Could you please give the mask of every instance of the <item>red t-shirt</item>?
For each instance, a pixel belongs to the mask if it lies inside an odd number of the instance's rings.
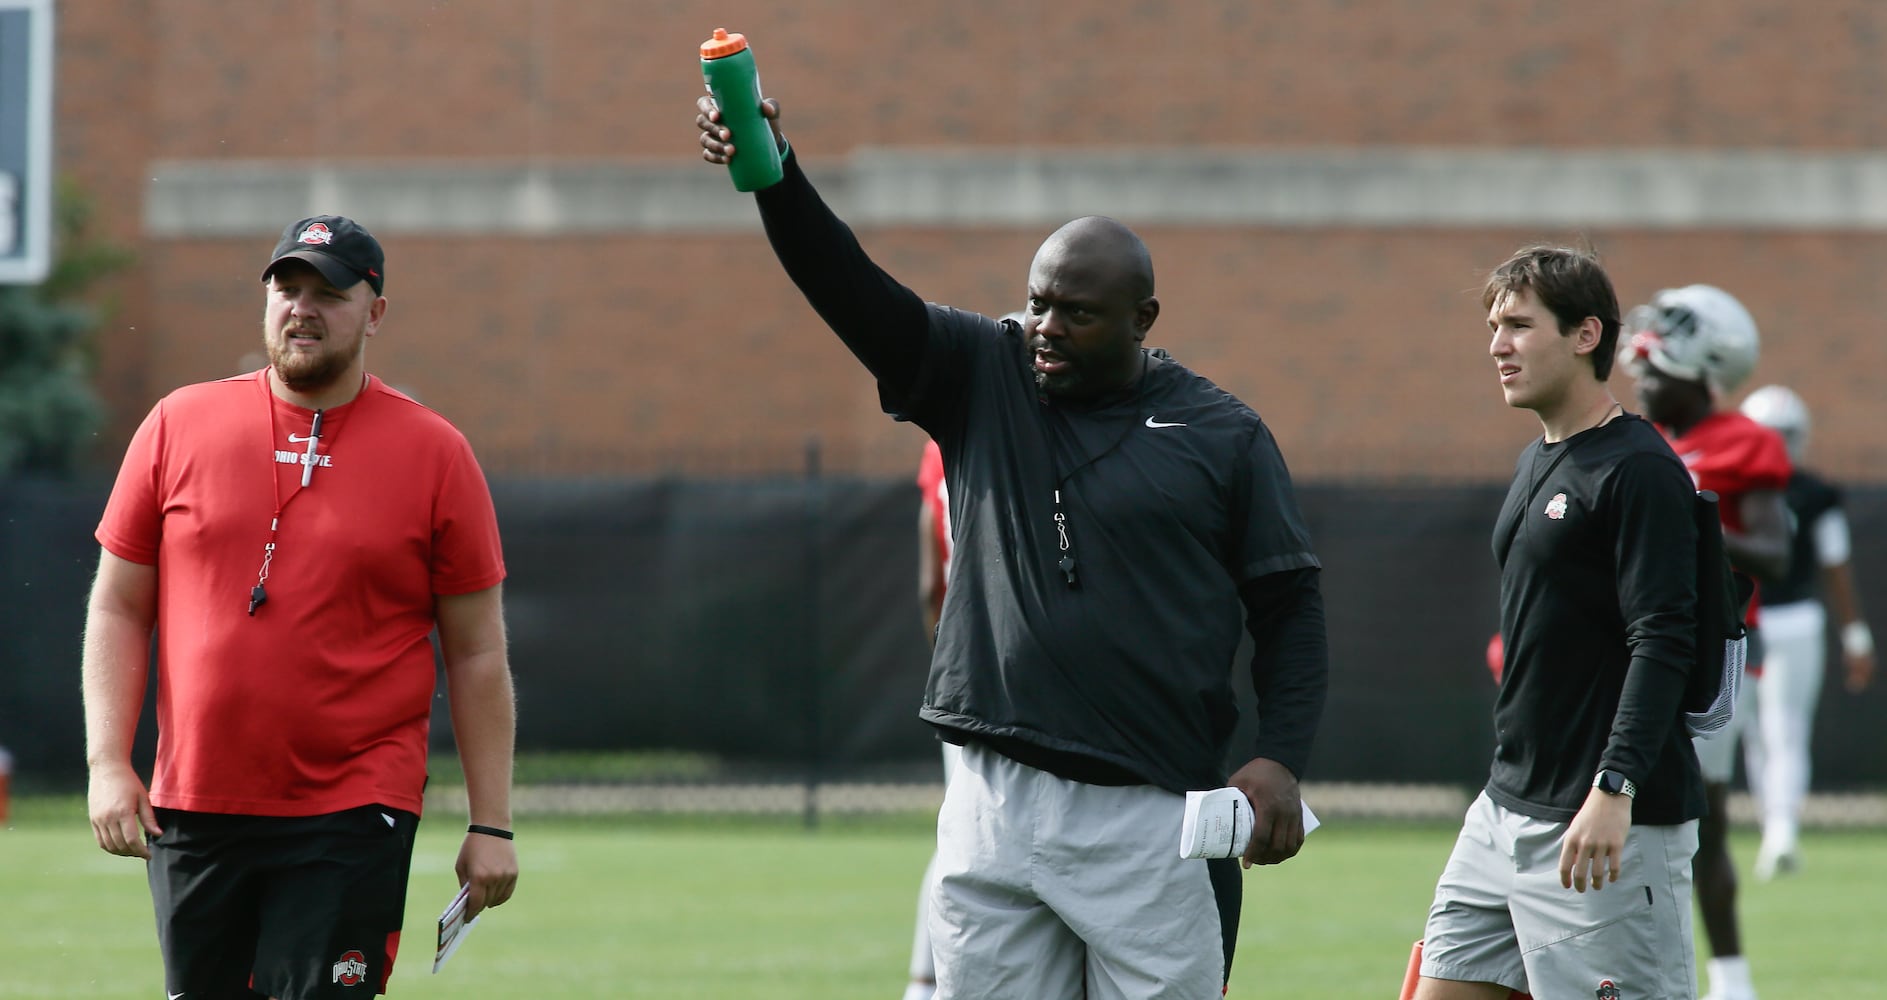
[[[1748,493],[1761,490],[1784,490],[1793,472],[1782,436],[1733,409],[1715,412],[1679,437],[1670,437],[1671,445],[1691,474],[1699,490],[1709,490],[1718,494],[1720,515],[1726,529],[1739,532],[1743,530],[1740,500]],[[1760,596],[1749,609],[1748,620],[1751,626],[1757,624]]]
[[[917,478],[923,504],[931,510],[936,551],[944,578],[947,582],[951,550],[948,493],[941,451],[935,440],[928,440],[925,446]]]
[[[497,585],[505,577],[497,525],[486,481],[464,437],[443,418],[372,377],[354,402],[325,411],[310,487],[301,487],[302,460],[313,414],[270,393],[265,371],[180,389],[157,403],[130,444],[96,536],[105,549],[125,560],[158,567],[158,755],[150,793],[154,805],[184,810],[278,816],[316,815],[374,803],[420,812],[434,672],[434,596],[471,593]],[[263,604],[253,617],[246,613],[277,509],[280,513]]]

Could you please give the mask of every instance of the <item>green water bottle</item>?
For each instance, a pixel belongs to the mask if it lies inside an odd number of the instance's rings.
[[[744,35],[716,27],[711,38],[701,44],[702,71],[707,88],[719,107],[722,125],[731,131],[736,152],[727,165],[737,191],[749,192],[769,187],[783,178],[781,154],[770,126],[761,113],[762,92],[754,60]]]

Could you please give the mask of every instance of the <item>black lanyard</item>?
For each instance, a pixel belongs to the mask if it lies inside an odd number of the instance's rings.
[[[1119,449],[1143,419],[1150,419],[1150,415],[1136,413],[1135,418],[1128,421],[1124,429],[1103,448],[1077,461],[1065,472],[1057,470],[1052,494],[1057,546],[1060,553],[1056,565],[1070,588],[1078,587],[1075,557],[1073,553],[1069,519],[1062,500],[1063,489],[1075,474],[1095,464]],[[1082,439],[1072,426],[1066,413],[1051,411],[1050,419],[1059,422],[1063,435],[1051,432],[1048,444],[1051,460],[1059,454],[1058,441],[1062,436],[1078,447]],[[1132,390],[1136,398],[1143,397],[1151,362],[1143,362],[1142,375]]]

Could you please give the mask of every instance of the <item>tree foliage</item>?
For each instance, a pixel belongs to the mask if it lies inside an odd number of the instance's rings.
[[[111,309],[89,295],[98,281],[128,266],[134,258],[128,250],[100,239],[90,231],[94,208],[90,199],[71,182],[62,179],[55,199],[56,257],[47,279],[36,285],[0,286],[0,478],[19,473],[63,474],[72,471],[83,458],[107,413],[91,382],[96,358],[93,335]]]

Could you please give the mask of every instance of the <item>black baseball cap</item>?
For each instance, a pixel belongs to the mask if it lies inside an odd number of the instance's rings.
[[[348,289],[364,278],[378,295],[384,291],[384,255],[380,244],[369,232],[352,220],[341,216],[323,215],[298,220],[285,228],[261,276],[265,282],[275,267],[285,259],[298,259],[314,265],[335,288]]]

